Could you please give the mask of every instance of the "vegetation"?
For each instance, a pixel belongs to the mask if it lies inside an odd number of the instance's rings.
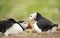
[[[22,20],[21,19],[28,21],[28,17],[30,13],[35,12],[40,12],[40,14],[41,14],[48,19],[53,21],[54,22],[59,24],[60,22],[60,1],[59,3],[60,0],[0,0],[0,19],[4,19],[13,17],[14,18],[18,20]]]

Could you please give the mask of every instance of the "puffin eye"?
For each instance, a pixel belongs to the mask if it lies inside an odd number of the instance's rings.
[[[32,17],[31,15],[30,17]]]
[[[24,24],[26,24],[25,22]]]

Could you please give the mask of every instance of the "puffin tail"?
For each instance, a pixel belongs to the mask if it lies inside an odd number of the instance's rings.
[[[57,24],[52,25],[58,27],[58,24]]]

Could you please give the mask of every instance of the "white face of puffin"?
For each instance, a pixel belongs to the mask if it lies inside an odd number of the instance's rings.
[[[28,23],[26,22],[22,22],[24,23],[20,23],[23,28],[26,29],[28,25]]]
[[[35,12],[31,14],[30,13],[29,20],[31,21],[35,19],[36,19],[37,13]]]

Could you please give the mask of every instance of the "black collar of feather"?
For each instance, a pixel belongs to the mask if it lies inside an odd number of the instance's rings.
[[[24,32],[25,29],[21,26],[22,25],[18,23],[21,27],[23,30]]]

